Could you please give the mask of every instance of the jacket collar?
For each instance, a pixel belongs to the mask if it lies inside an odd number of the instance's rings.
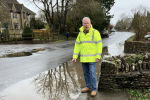
[[[92,23],[90,27],[89,34],[91,31],[92,33],[94,29],[93,28]],[[80,29],[80,32],[82,32],[84,31],[84,27],[82,27],[84,26],[80,27],[79,31]]]

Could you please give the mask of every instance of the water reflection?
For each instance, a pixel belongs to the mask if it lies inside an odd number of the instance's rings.
[[[41,95],[45,98],[49,98],[51,100],[74,100],[79,96],[81,89],[82,88],[86,86],[85,83],[83,74],[81,64],[79,61],[79,59],[78,58],[76,63],[71,63],[70,61],[63,64],[63,65],[56,68],[40,74],[36,76],[36,77],[32,82],[35,86],[36,92],[39,94],[43,94]],[[98,77],[99,75],[99,71],[100,67],[98,63],[97,64],[96,70],[97,76]]]
[[[33,81],[34,84],[36,88],[37,93],[42,94],[45,98],[49,98],[51,100],[68,100],[75,99],[75,97],[73,96],[75,96],[79,93],[80,89],[80,84],[78,82],[77,74],[75,70],[76,69],[72,67],[72,63],[70,62],[66,62],[68,63],[65,63],[61,66],[57,67],[59,68],[52,69],[44,73],[42,73],[36,77]]]

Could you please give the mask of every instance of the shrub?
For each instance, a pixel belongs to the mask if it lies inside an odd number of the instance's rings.
[[[126,61],[124,62],[131,64],[132,63],[136,63],[140,60],[144,61],[143,60],[143,56],[140,54],[134,56],[133,57],[129,56],[125,58],[122,58]]]
[[[134,63],[136,61],[134,59],[129,56],[129,57],[124,58],[125,62],[129,64]]]
[[[138,62],[140,60],[144,61],[143,60],[143,56],[140,54],[136,56],[136,62]]]
[[[22,36],[23,40],[33,40],[32,34],[33,32],[30,27],[28,27],[28,26],[24,28]]]

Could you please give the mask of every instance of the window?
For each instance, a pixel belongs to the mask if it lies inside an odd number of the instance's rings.
[[[15,12],[13,12],[13,18],[17,18],[17,13]]]
[[[14,29],[18,29],[18,24],[14,24]]]
[[[27,18],[25,19],[30,20],[30,15],[26,15]]]
[[[25,12],[23,12],[23,19],[25,19]]]

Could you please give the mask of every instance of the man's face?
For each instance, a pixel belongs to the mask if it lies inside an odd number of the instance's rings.
[[[90,28],[91,23],[89,19],[84,19],[83,22],[83,26],[85,31],[88,31]]]

